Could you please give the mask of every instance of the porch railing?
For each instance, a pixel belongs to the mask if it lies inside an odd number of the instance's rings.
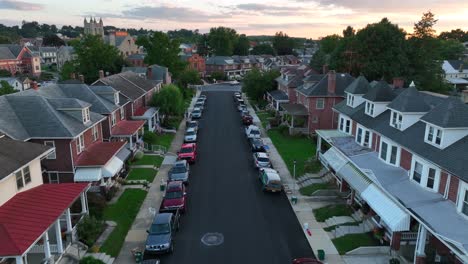
[[[45,251],[45,245],[37,245],[37,244],[32,247],[31,247],[30,251],[27,252],[29,253],[44,253]],[[58,248],[57,244],[50,244],[50,251],[52,254],[57,253],[58,253]]]
[[[159,145],[151,145],[146,143],[144,144],[144,148],[147,152],[148,151],[152,152],[156,154],[165,155],[167,152],[167,148],[165,146]]]
[[[401,235],[401,240],[404,241],[416,241],[418,236],[418,232],[403,232]]]

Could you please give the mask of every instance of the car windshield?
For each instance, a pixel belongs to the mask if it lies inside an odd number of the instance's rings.
[[[261,162],[269,162],[269,159],[267,158],[262,157],[258,157],[257,160]]]
[[[193,148],[191,147],[184,147],[186,148],[182,148],[180,152],[181,153],[192,153],[193,152]]]
[[[164,224],[153,224],[150,229],[150,233],[153,234],[166,234],[170,233],[170,225],[166,223]]]
[[[185,166],[175,166],[174,168],[173,166],[172,173],[185,173],[187,170]]]
[[[190,123],[189,122],[188,127],[191,128],[197,127],[197,124],[195,123]]]
[[[252,129],[251,134],[255,134],[256,135],[261,133],[257,130],[253,130]]]
[[[272,180],[268,182],[268,185],[274,188],[281,188],[281,182],[276,180]]]
[[[179,191],[175,191],[177,192],[167,192],[165,196],[166,199],[175,199],[182,198],[183,196],[183,192]]]
[[[200,111],[199,110],[195,110],[191,113],[196,114],[200,114]]]
[[[187,131],[185,135],[187,136],[191,136],[195,135],[195,132],[193,131],[188,131],[188,133]]]

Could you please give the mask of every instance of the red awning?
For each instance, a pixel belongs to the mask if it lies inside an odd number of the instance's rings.
[[[119,122],[112,128],[111,133],[114,136],[129,136],[135,134],[140,128],[144,126],[145,122],[146,121],[135,121],[123,120]]]
[[[75,166],[103,166],[113,157],[125,146],[126,142],[122,142],[97,142],[90,146],[85,149],[79,156],[76,162],[75,161]]]
[[[88,183],[67,183],[63,184],[44,184],[26,191],[17,194],[0,207],[0,256],[20,256],[64,213],[88,186]]]

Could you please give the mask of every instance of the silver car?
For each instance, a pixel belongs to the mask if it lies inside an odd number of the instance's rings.
[[[191,114],[191,117],[195,119],[198,119],[202,117],[202,112],[200,108],[194,108]]]
[[[181,181],[185,183],[186,184],[188,184],[189,180],[189,176],[190,168],[188,162],[185,160],[178,160],[178,161],[174,163],[173,167],[170,170],[168,174],[169,181]]]
[[[271,168],[271,164],[269,158],[267,154],[262,152],[257,152],[253,154],[254,164],[256,168]]]
[[[192,143],[197,141],[197,131],[193,128],[188,128],[185,133],[184,138],[184,142],[188,143]]]

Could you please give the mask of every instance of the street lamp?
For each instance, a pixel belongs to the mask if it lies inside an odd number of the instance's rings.
[[[294,158],[293,165],[293,176],[295,180],[296,178],[296,164],[297,162]]]
[[[297,162],[294,158],[293,163],[293,172],[294,192],[292,196],[291,195],[291,200],[292,204],[297,204],[297,189],[296,172],[296,164]]]

